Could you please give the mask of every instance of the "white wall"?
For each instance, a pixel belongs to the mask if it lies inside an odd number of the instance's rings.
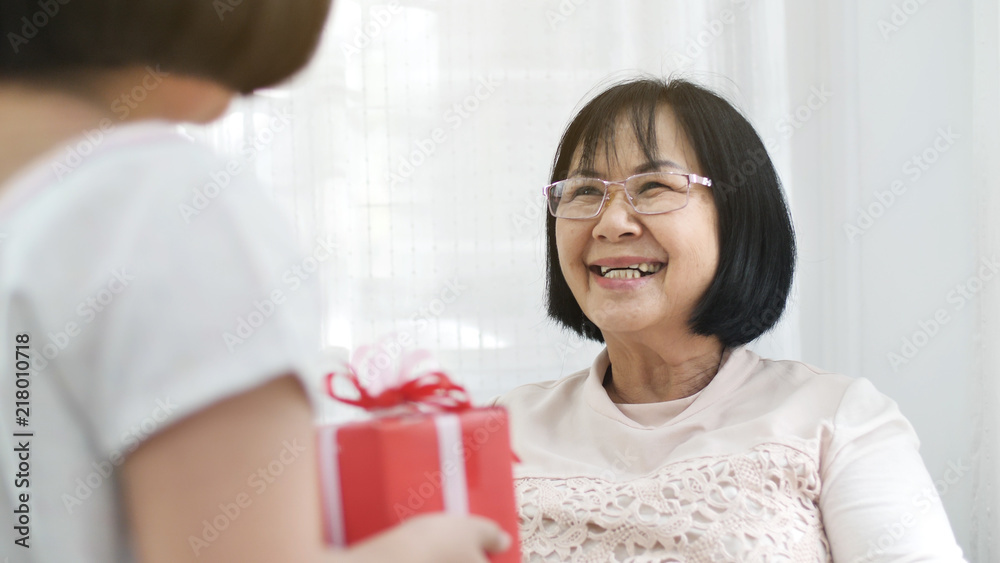
[[[1000,547],[996,540],[1000,535],[1000,479],[997,460],[1000,453],[1000,351],[1000,283],[994,283],[984,288],[979,309],[979,384],[976,390],[979,400],[978,418],[976,428],[976,452],[979,457],[974,477],[973,519],[971,530],[971,553],[981,561],[995,561],[1000,559]],[[982,256],[995,256],[1000,254],[1000,161],[1000,127],[1000,63],[1000,7],[995,0],[976,0],[974,9],[975,63],[973,79],[975,96],[973,111],[975,184],[979,194],[979,249]]]
[[[977,372],[981,346],[977,339],[981,282],[974,277],[983,258],[992,259],[979,247],[978,210],[980,204],[973,157],[975,133],[973,58],[976,38],[972,2],[895,3],[891,2],[856,2],[833,7],[789,3],[789,81],[804,91],[808,84],[825,83],[834,94],[830,104],[796,143],[792,179],[801,238],[802,344],[804,359],[835,370],[871,379],[879,389],[894,398],[915,426],[929,470],[936,480],[960,543],[970,552],[979,379]],[[960,284],[969,286],[967,299],[956,289]],[[863,220],[860,209],[878,217]],[[847,233],[845,223],[859,228]]]

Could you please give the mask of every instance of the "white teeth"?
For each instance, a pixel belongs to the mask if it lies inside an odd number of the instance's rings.
[[[630,269],[618,269],[610,271],[603,276],[609,279],[635,279],[641,277],[642,275],[638,270]]]
[[[642,273],[655,273],[662,269],[663,264],[659,263],[640,263],[621,268],[616,268],[600,266],[600,272],[603,277],[615,279],[633,279],[642,277]]]

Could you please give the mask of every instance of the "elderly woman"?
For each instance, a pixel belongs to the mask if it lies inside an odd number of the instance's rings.
[[[724,99],[691,82],[640,79],[614,86],[590,101],[568,125],[557,151],[547,196],[548,310],[552,318],[583,336],[607,344],[589,368],[557,381],[521,386],[497,401],[511,411],[514,447],[522,462],[516,470],[525,561],[962,561],[962,556],[932,482],[918,452],[918,438],[893,401],[878,392],[869,381],[829,373],[800,362],[763,359],[743,346],[770,328],[783,311],[793,275],[795,251],[792,225],[776,172],[758,135],[748,121]]]

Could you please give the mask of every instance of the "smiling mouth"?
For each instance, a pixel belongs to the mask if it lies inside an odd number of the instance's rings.
[[[609,279],[635,279],[656,274],[663,268],[665,264],[657,262],[648,262],[622,267],[591,266],[590,270],[601,277]]]

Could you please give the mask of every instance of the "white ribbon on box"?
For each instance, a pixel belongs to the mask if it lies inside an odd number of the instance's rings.
[[[319,428],[319,467],[322,490],[323,510],[326,516],[328,538],[332,546],[340,548],[346,547],[346,533],[343,517],[343,508],[339,467],[339,453],[336,438],[339,427],[329,426]]]
[[[438,447],[444,509],[448,514],[461,515],[469,514],[469,507],[465,460],[460,417],[454,414],[436,414],[434,418],[438,441]],[[319,460],[324,508],[327,518],[328,536],[333,547],[342,548],[347,547],[345,523],[339,466],[339,453],[336,440],[339,427],[322,427],[319,431]]]
[[[459,416],[454,414],[443,414],[435,417],[435,423],[437,430],[444,511],[450,514],[459,515],[468,514],[469,510],[468,491],[466,477],[466,470],[462,437],[461,422]]]

